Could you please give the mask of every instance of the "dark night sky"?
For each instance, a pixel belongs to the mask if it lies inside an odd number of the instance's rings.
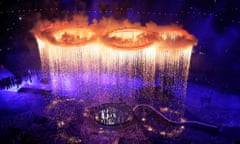
[[[198,40],[198,45],[194,48],[194,52],[192,58],[191,71],[198,71],[213,75],[218,75],[223,80],[239,84],[238,80],[240,81],[238,74],[240,71],[240,47],[239,43],[240,39],[240,1],[236,0],[88,0],[34,0],[0,0],[0,56],[0,63],[10,67],[17,67],[17,64],[11,64],[14,58],[9,58],[12,53],[17,53],[25,51],[29,51],[29,41],[33,41],[30,45],[37,47],[33,37],[29,32],[37,19],[50,19],[68,17],[72,15],[72,13],[84,12],[91,18],[89,19],[95,18],[99,19],[103,16],[112,16],[117,19],[127,18],[131,21],[144,23],[149,21],[153,21],[159,24],[170,24],[174,23],[180,25],[185,29],[196,36]]]

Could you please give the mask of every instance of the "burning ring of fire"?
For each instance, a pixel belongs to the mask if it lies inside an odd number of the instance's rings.
[[[46,40],[55,45],[58,45],[66,47],[80,46],[85,45],[90,42],[95,40],[95,34],[91,29],[78,27],[65,27],[67,28],[52,29],[48,29],[41,32],[41,36],[45,38]]]
[[[155,34],[147,31],[143,29],[135,27],[134,28],[128,27],[126,28],[122,28],[116,29],[108,33],[103,37],[103,41],[112,48],[116,48],[128,50],[142,49],[147,47],[154,43],[154,40],[156,36]]]
[[[133,50],[144,49],[156,43],[161,49],[165,48],[184,49],[190,47],[197,44],[197,39],[179,26],[173,25],[163,26],[159,26],[154,23],[148,23],[144,26],[137,23],[131,23],[127,21],[120,22],[113,19],[103,19],[97,23],[91,24],[89,25],[87,22],[87,17],[81,16],[76,16],[70,21],[58,21],[54,22],[44,21],[39,21],[36,25],[32,31],[37,38],[38,39],[53,44],[53,46],[60,46],[68,48],[71,47],[80,47],[86,45],[90,43],[100,43],[105,45],[110,48],[125,50]]]

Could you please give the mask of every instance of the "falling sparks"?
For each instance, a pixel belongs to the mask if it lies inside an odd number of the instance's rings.
[[[148,92],[150,96],[155,87],[161,87],[161,95],[167,97],[174,94],[176,103],[170,104],[166,102],[162,102],[162,107],[167,107],[176,111],[181,110],[182,106],[182,102],[185,96],[190,59],[193,46],[197,44],[197,39],[181,28],[175,25],[163,26],[159,26],[152,22],[148,23],[144,26],[137,23],[131,23],[127,20],[119,21],[109,18],[104,18],[98,22],[93,21],[93,24],[89,24],[86,16],[74,16],[71,21],[57,21],[53,22],[45,21],[39,21],[32,31],[36,38],[38,45],[40,54],[43,76],[50,77],[53,92],[62,95],[89,95],[93,93],[99,103],[107,102],[107,96],[112,97],[122,95],[133,95],[139,87],[146,86],[153,87]]]

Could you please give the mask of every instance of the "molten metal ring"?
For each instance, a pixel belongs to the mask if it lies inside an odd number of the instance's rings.
[[[112,48],[114,48],[128,50],[133,50],[142,49],[146,48],[154,43],[154,39],[155,40],[157,35],[155,33],[149,32],[145,30],[140,28],[128,27],[126,28],[122,28],[116,29],[107,33],[107,34],[102,37],[105,44],[109,45]]]
[[[96,34],[89,28],[67,27],[69,28],[59,29],[48,29],[41,32],[42,37],[44,38],[51,43],[55,45],[70,47],[76,46],[80,46],[85,45],[95,40]]]

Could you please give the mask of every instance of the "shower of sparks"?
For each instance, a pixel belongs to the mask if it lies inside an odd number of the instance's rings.
[[[127,20],[123,21],[119,21],[109,18],[104,18],[100,21],[89,25],[86,16],[76,16],[70,21],[54,21],[56,22],[42,21],[38,22],[32,31],[36,38],[39,48],[43,74],[51,79],[52,87],[53,92],[59,95],[77,95],[75,96],[89,95],[96,98],[97,102],[104,103],[111,101],[116,97],[123,95],[127,97],[134,94],[136,90],[142,87],[150,87],[146,92],[145,97],[151,97],[154,92],[154,87],[161,87],[159,100],[174,93],[175,98],[171,101],[177,101],[170,105],[167,101],[161,102],[162,107],[167,107],[173,111],[181,110],[185,95],[187,83],[188,72],[192,48],[197,42],[196,38],[181,28],[175,25],[163,26],[159,26],[151,22],[143,26],[137,23],[131,23]],[[130,101],[125,100],[126,104]]]

